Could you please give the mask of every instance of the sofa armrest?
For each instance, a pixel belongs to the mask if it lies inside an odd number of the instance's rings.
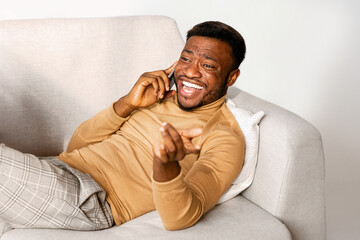
[[[237,106],[255,112],[261,110],[265,112],[265,116],[260,124],[260,133],[258,163],[253,183],[247,190],[243,192],[243,196],[267,211],[282,221],[289,228],[293,239],[325,239],[325,223],[324,158],[322,142],[320,134],[318,130],[310,124],[298,116],[273,104],[267,102],[251,95],[234,87],[229,90],[229,97],[235,102]]]

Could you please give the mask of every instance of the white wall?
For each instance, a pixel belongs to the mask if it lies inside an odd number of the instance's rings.
[[[360,99],[359,95],[360,79],[359,69],[360,65],[360,0],[304,0],[300,1],[264,0],[231,0],[227,1],[213,0],[154,1],[142,0],[123,1],[117,0],[64,0],[60,1],[50,0],[12,0],[4,1],[0,0],[0,19],[16,19],[62,17],[96,17],[126,15],[169,15],[177,21],[181,33],[185,36],[187,30],[197,23],[207,20],[219,20],[231,25],[240,31],[246,40],[248,48],[247,58],[241,67],[242,73],[236,85],[246,91],[291,110],[314,124],[322,132],[326,159],[326,168],[328,239],[354,239],[360,236],[360,189],[357,185],[360,181],[360,129]]]

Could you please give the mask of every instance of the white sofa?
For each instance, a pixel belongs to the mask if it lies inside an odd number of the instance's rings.
[[[64,149],[73,132],[78,125],[128,92],[142,72],[166,68],[177,59],[184,43],[180,35],[175,22],[171,18],[156,16],[125,17],[86,19],[56,19],[0,21],[0,141],[13,148],[40,156],[58,155]],[[166,239],[295,239],[318,240],[325,239],[324,161],[322,142],[320,134],[313,126],[301,118],[281,108],[251,95],[233,86],[229,91],[229,97],[239,106],[254,112],[261,110],[266,114],[260,124],[259,158],[254,180],[251,186],[240,195],[231,200],[219,205],[202,217],[196,225],[190,228],[178,231],[165,231],[155,210],[120,226],[105,230],[92,232],[40,229],[18,229],[7,231],[2,235],[1,240],[30,239]],[[6,229],[6,224],[0,220],[1,232]]]

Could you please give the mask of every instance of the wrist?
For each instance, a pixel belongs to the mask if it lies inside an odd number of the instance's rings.
[[[180,174],[181,170],[181,169],[180,165],[178,161],[173,161],[166,163],[161,162],[161,160],[155,157],[154,156],[153,165],[153,179],[158,182],[166,182],[171,180],[175,178]]]
[[[128,103],[127,99],[126,101],[126,96],[125,96],[121,98],[114,104],[114,109],[117,115],[124,118],[128,117],[131,113],[137,109],[137,108]]]

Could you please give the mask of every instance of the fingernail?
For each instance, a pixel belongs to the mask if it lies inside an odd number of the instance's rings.
[[[161,124],[162,126],[166,126],[168,124],[166,122],[162,122]]]
[[[164,132],[165,130],[162,126],[160,129],[161,132]]]

